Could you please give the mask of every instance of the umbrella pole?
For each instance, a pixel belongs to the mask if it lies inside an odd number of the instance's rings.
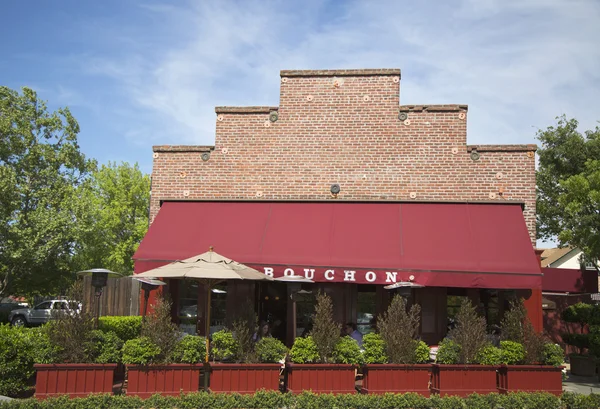
[[[210,324],[211,290],[212,292],[211,286],[209,282],[206,283],[207,290],[206,300],[205,326],[205,330],[206,352],[204,368],[204,389],[207,393],[209,389],[209,347],[210,339],[209,341],[210,331]]]

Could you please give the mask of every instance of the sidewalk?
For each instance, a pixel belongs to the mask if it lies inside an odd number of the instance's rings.
[[[569,372],[567,380],[563,381],[563,391],[574,392],[587,395],[592,394],[590,393],[600,394],[600,383],[597,376],[590,377],[586,377],[571,375]]]

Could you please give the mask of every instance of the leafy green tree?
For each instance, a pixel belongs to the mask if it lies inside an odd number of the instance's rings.
[[[539,169],[537,173],[537,210],[538,236],[543,239],[558,238],[561,245],[569,245],[581,249],[587,262],[592,262],[598,269],[597,262],[600,256],[600,127],[586,131],[582,135],[577,129],[579,121],[562,116],[558,118],[558,124],[537,133],[542,147],[538,150],[539,160]]]
[[[74,256],[74,269],[85,269],[97,267],[105,268],[125,274],[132,274],[133,270],[132,257],[147,230],[150,194],[150,178],[139,169],[137,163],[132,166],[127,163],[110,163],[94,171],[89,179],[79,189],[78,219],[82,221],[79,225],[79,233]]]
[[[23,295],[50,294],[68,286],[71,276],[70,262],[76,233],[77,220],[75,216],[76,190],[96,164],[81,153],[77,140],[80,127],[67,107],[49,113],[46,103],[38,98],[36,92],[28,88],[23,88],[21,93],[0,85],[0,295],[12,294]]]

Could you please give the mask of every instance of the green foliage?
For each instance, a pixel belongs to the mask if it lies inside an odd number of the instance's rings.
[[[78,190],[80,228],[78,232],[73,263],[75,271],[90,266],[101,266],[125,274],[133,274],[133,254],[147,231],[150,193],[150,177],[142,173],[137,164],[131,165],[125,162],[118,164],[110,162],[93,172],[90,177]]]
[[[487,343],[486,324],[485,318],[479,315],[469,299],[464,299],[456,316],[456,327],[450,331],[449,335],[454,341],[460,345],[460,349],[459,362],[467,364],[475,362],[475,357],[478,351]]]
[[[14,396],[29,389],[28,382],[35,372],[33,367],[38,351],[38,341],[41,336],[39,329],[30,329],[19,327],[12,327],[8,325],[0,325],[0,395],[9,396]]]
[[[98,330],[92,331],[92,338],[91,353],[94,358],[94,362],[102,364],[109,363],[121,363],[121,355],[124,342],[112,331],[106,332]]]
[[[590,304],[580,302],[570,306],[563,310],[561,317],[563,321],[571,323],[576,323],[582,326],[586,325],[590,320],[594,306]]]
[[[430,349],[428,345],[423,341],[415,341],[416,343],[415,354],[415,363],[427,363],[430,359]]]
[[[140,337],[138,338],[132,339],[125,342],[122,351],[122,361],[124,364],[139,365],[146,365],[157,362],[161,355],[161,351],[159,346],[152,342],[151,338],[145,337]]]
[[[586,131],[583,136],[577,129],[578,121],[574,119],[568,119],[563,115],[557,119],[557,124],[539,132],[537,136],[541,143],[537,153],[539,157],[539,167],[537,173],[537,217],[539,238],[551,238],[558,237],[561,245],[569,245],[581,249],[588,261],[595,263],[600,259],[600,240],[598,240],[598,226],[600,226],[600,214],[597,210],[600,206],[600,143],[600,127]]]
[[[354,339],[349,336],[344,336],[339,340],[334,349],[333,354],[333,358],[334,362],[338,363],[358,365],[363,363],[363,358],[362,353],[358,344]]]
[[[364,335],[363,340],[363,357],[366,364],[379,364],[388,363],[388,358],[385,352],[385,343],[379,334],[375,333],[371,333]]]
[[[53,311],[53,320],[45,325],[45,330],[51,344],[56,346],[55,354],[54,358],[56,363],[93,363],[95,360],[93,334],[94,326],[93,315],[83,309],[67,311],[59,310]],[[82,299],[82,282],[78,281],[73,284],[68,299],[78,300]]]
[[[105,316],[99,318],[99,329],[105,332],[114,332],[118,337],[124,341],[139,337],[141,334],[142,320],[142,316]]]
[[[239,344],[234,337],[232,332],[226,329],[224,329],[212,334],[211,349],[213,360],[218,361],[231,361],[237,358],[236,354],[239,350]]]
[[[255,344],[253,337],[255,331],[257,327],[257,323],[258,319],[255,313],[253,303],[247,301],[241,310],[242,314],[231,325],[234,338],[237,342],[238,348],[235,355],[240,362],[251,363],[258,361],[255,352]]]
[[[256,344],[255,351],[259,361],[263,363],[276,363],[280,361],[284,358],[288,351],[285,345],[279,340],[275,338],[271,337],[261,338]]]
[[[402,364],[415,363],[416,361],[415,353],[416,345],[415,339],[420,323],[420,305],[414,304],[407,313],[406,300],[397,294],[392,300],[387,310],[379,320],[377,325],[386,348],[386,355],[388,356],[390,363]]]
[[[293,363],[303,364],[306,363],[316,363],[319,359],[319,354],[318,349],[315,342],[311,336],[305,338],[301,337],[296,338],[290,352],[290,358]]]
[[[568,333],[562,333],[561,337],[564,343],[578,348],[580,353],[582,355],[584,350],[590,348],[590,334]]]
[[[501,357],[501,362],[508,365],[514,365],[521,364],[525,359],[526,353],[525,349],[523,345],[513,341],[500,341]]]
[[[148,315],[142,324],[141,335],[148,338],[156,345],[160,348],[160,355],[156,358],[156,362],[161,363],[167,363],[168,360],[179,340],[179,331],[176,325],[172,322],[171,313],[171,302],[162,297],[158,297],[152,313]]]
[[[589,328],[590,332],[587,339],[589,346],[589,352],[593,357],[600,358],[600,326],[591,324]]]
[[[205,356],[206,344],[206,339],[203,337],[190,335],[186,335],[178,342],[171,355],[169,361],[175,363],[188,363],[192,364],[202,362]]]
[[[310,334],[316,345],[320,359],[324,363],[332,361],[334,349],[340,338],[341,328],[341,324],[335,322],[333,318],[333,304],[331,298],[325,293],[319,292],[316,298],[315,313],[313,328]]]
[[[523,334],[524,323],[527,318],[527,312],[525,308],[523,298],[510,302],[508,311],[505,311],[503,319],[501,323],[501,336],[502,340],[514,341],[522,344],[524,341]]]
[[[474,394],[464,398],[453,396],[441,397],[435,394],[429,398],[413,393],[376,395],[352,394],[333,395],[329,394],[316,394],[307,391],[297,395],[287,394],[271,391],[258,391],[254,395],[193,393],[172,397],[165,397],[157,395],[145,400],[132,396],[93,395],[86,398],[70,399],[66,396],[39,401],[32,399],[0,403],[0,409],[89,409],[96,408],[133,409],[170,409],[174,408],[203,409],[248,409],[252,408],[271,409],[287,408],[306,409],[368,409],[372,408],[389,409],[423,409],[427,408],[446,409],[481,409],[498,408],[515,409],[519,408],[536,409],[590,409],[599,407],[599,395],[580,395],[566,392],[561,398],[547,393],[519,393],[478,395]]]
[[[546,343],[543,349],[543,358],[541,362],[546,365],[561,366],[564,362],[564,352],[562,348],[558,344]]]
[[[500,365],[502,362],[502,353],[501,349],[494,346],[490,344],[486,345],[478,351],[475,357],[475,362],[482,365]]]
[[[21,93],[0,85],[0,244],[0,296],[7,294],[22,295],[51,294],[63,291],[72,280],[71,256],[78,230],[81,225],[77,215],[80,203],[76,198],[77,188],[94,168],[95,163],[86,159],[80,151],[77,136],[80,130],[78,124],[67,107],[49,113],[46,103],[38,98],[36,92],[28,88],[23,88]]]
[[[436,362],[442,364],[455,364],[459,363],[461,351],[461,346],[457,343],[449,338],[445,338],[440,342],[437,353],[436,358]]]

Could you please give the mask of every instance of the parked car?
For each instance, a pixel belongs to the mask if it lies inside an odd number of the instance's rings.
[[[10,312],[16,309],[19,309],[27,306],[26,304],[14,302],[0,302],[0,323],[9,323],[9,316]]]
[[[38,304],[33,308],[22,308],[11,311],[9,315],[9,322],[14,326],[28,326],[41,325],[50,321],[53,317],[53,312],[67,311],[77,311],[81,309],[81,304],[75,301],[63,300],[48,300]]]

